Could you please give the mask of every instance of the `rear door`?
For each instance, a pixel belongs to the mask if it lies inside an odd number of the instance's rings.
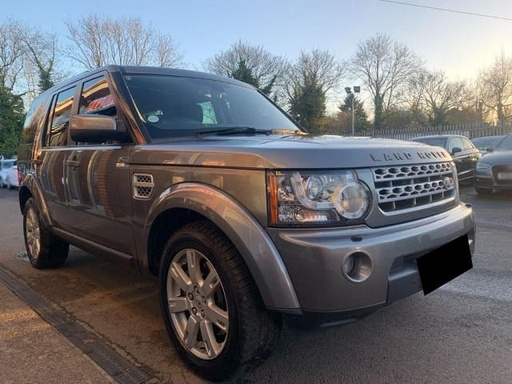
[[[65,228],[68,220],[68,214],[65,191],[64,166],[68,148],[68,130],[71,113],[76,91],[76,86],[72,86],[55,94],[52,99],[49,114],[42,138],[42,148],[35,158],[36,171],[39,175],[42,190],[52,218],[54,225],[61,228]]]
[[[65,164],[67,202],[72,219],[69,223],[73,231],[88,240],[124,254],[131,255],[133,250],[131,216],[131,201],[130,178],[128,163],[132,144],[106,141],[100,144],[96,143],[78,142],[73,144],[68,153]],[[106,73],[89,79],[85,80],[80,90],[78,114],[95,114],[106,115],[118,118],[118,109],[111,93],[108,79]]]

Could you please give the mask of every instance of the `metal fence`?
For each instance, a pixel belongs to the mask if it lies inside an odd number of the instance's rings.
[[[412,129],[397,129],[387,128],[376,131],[358,132],[357,135],[364,136],[370,136],[384,138],[390,138],[406,140],[422,136],[448,134],[457,134],[465,136],[471,139],[479,137],[487,136],[504,135],[512,132],[512,126],[496,126],[483,123],[475,123],[473,124],[443,125],[432,127],[419,127]]]

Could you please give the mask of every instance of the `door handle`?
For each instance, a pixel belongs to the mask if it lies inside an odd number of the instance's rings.
[[[72,167],[76,168],[80,166],[80,161],[79,161],[75,159],[70,159],[65,161],[66,166],[71,167]]]

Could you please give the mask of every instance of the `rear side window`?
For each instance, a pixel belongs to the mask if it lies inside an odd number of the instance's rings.
[[[49,126],[48,143],[49,146],[65,146],[67,143],[67,135],[72,106],[76,87],[74,87],[58,93],[52,107],[52,112]]]
[[[474,146],[469,139],[461,138],[463,145],[463,150],[470,150],[475,148]]]
[[[85,82],[82,89],[80,103],[79,114],[98,114],[116,117],[116,109],[113,98],[110,91],[107,80],[105,76],[101,76]]]

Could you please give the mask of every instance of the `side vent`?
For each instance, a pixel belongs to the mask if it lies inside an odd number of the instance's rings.
[[[133,198],[140,200],[147,200],[151,198],[152,193],[154,189],[154,184],[153,175],[147,174],[135,173],[132,178],[133,192]]]

